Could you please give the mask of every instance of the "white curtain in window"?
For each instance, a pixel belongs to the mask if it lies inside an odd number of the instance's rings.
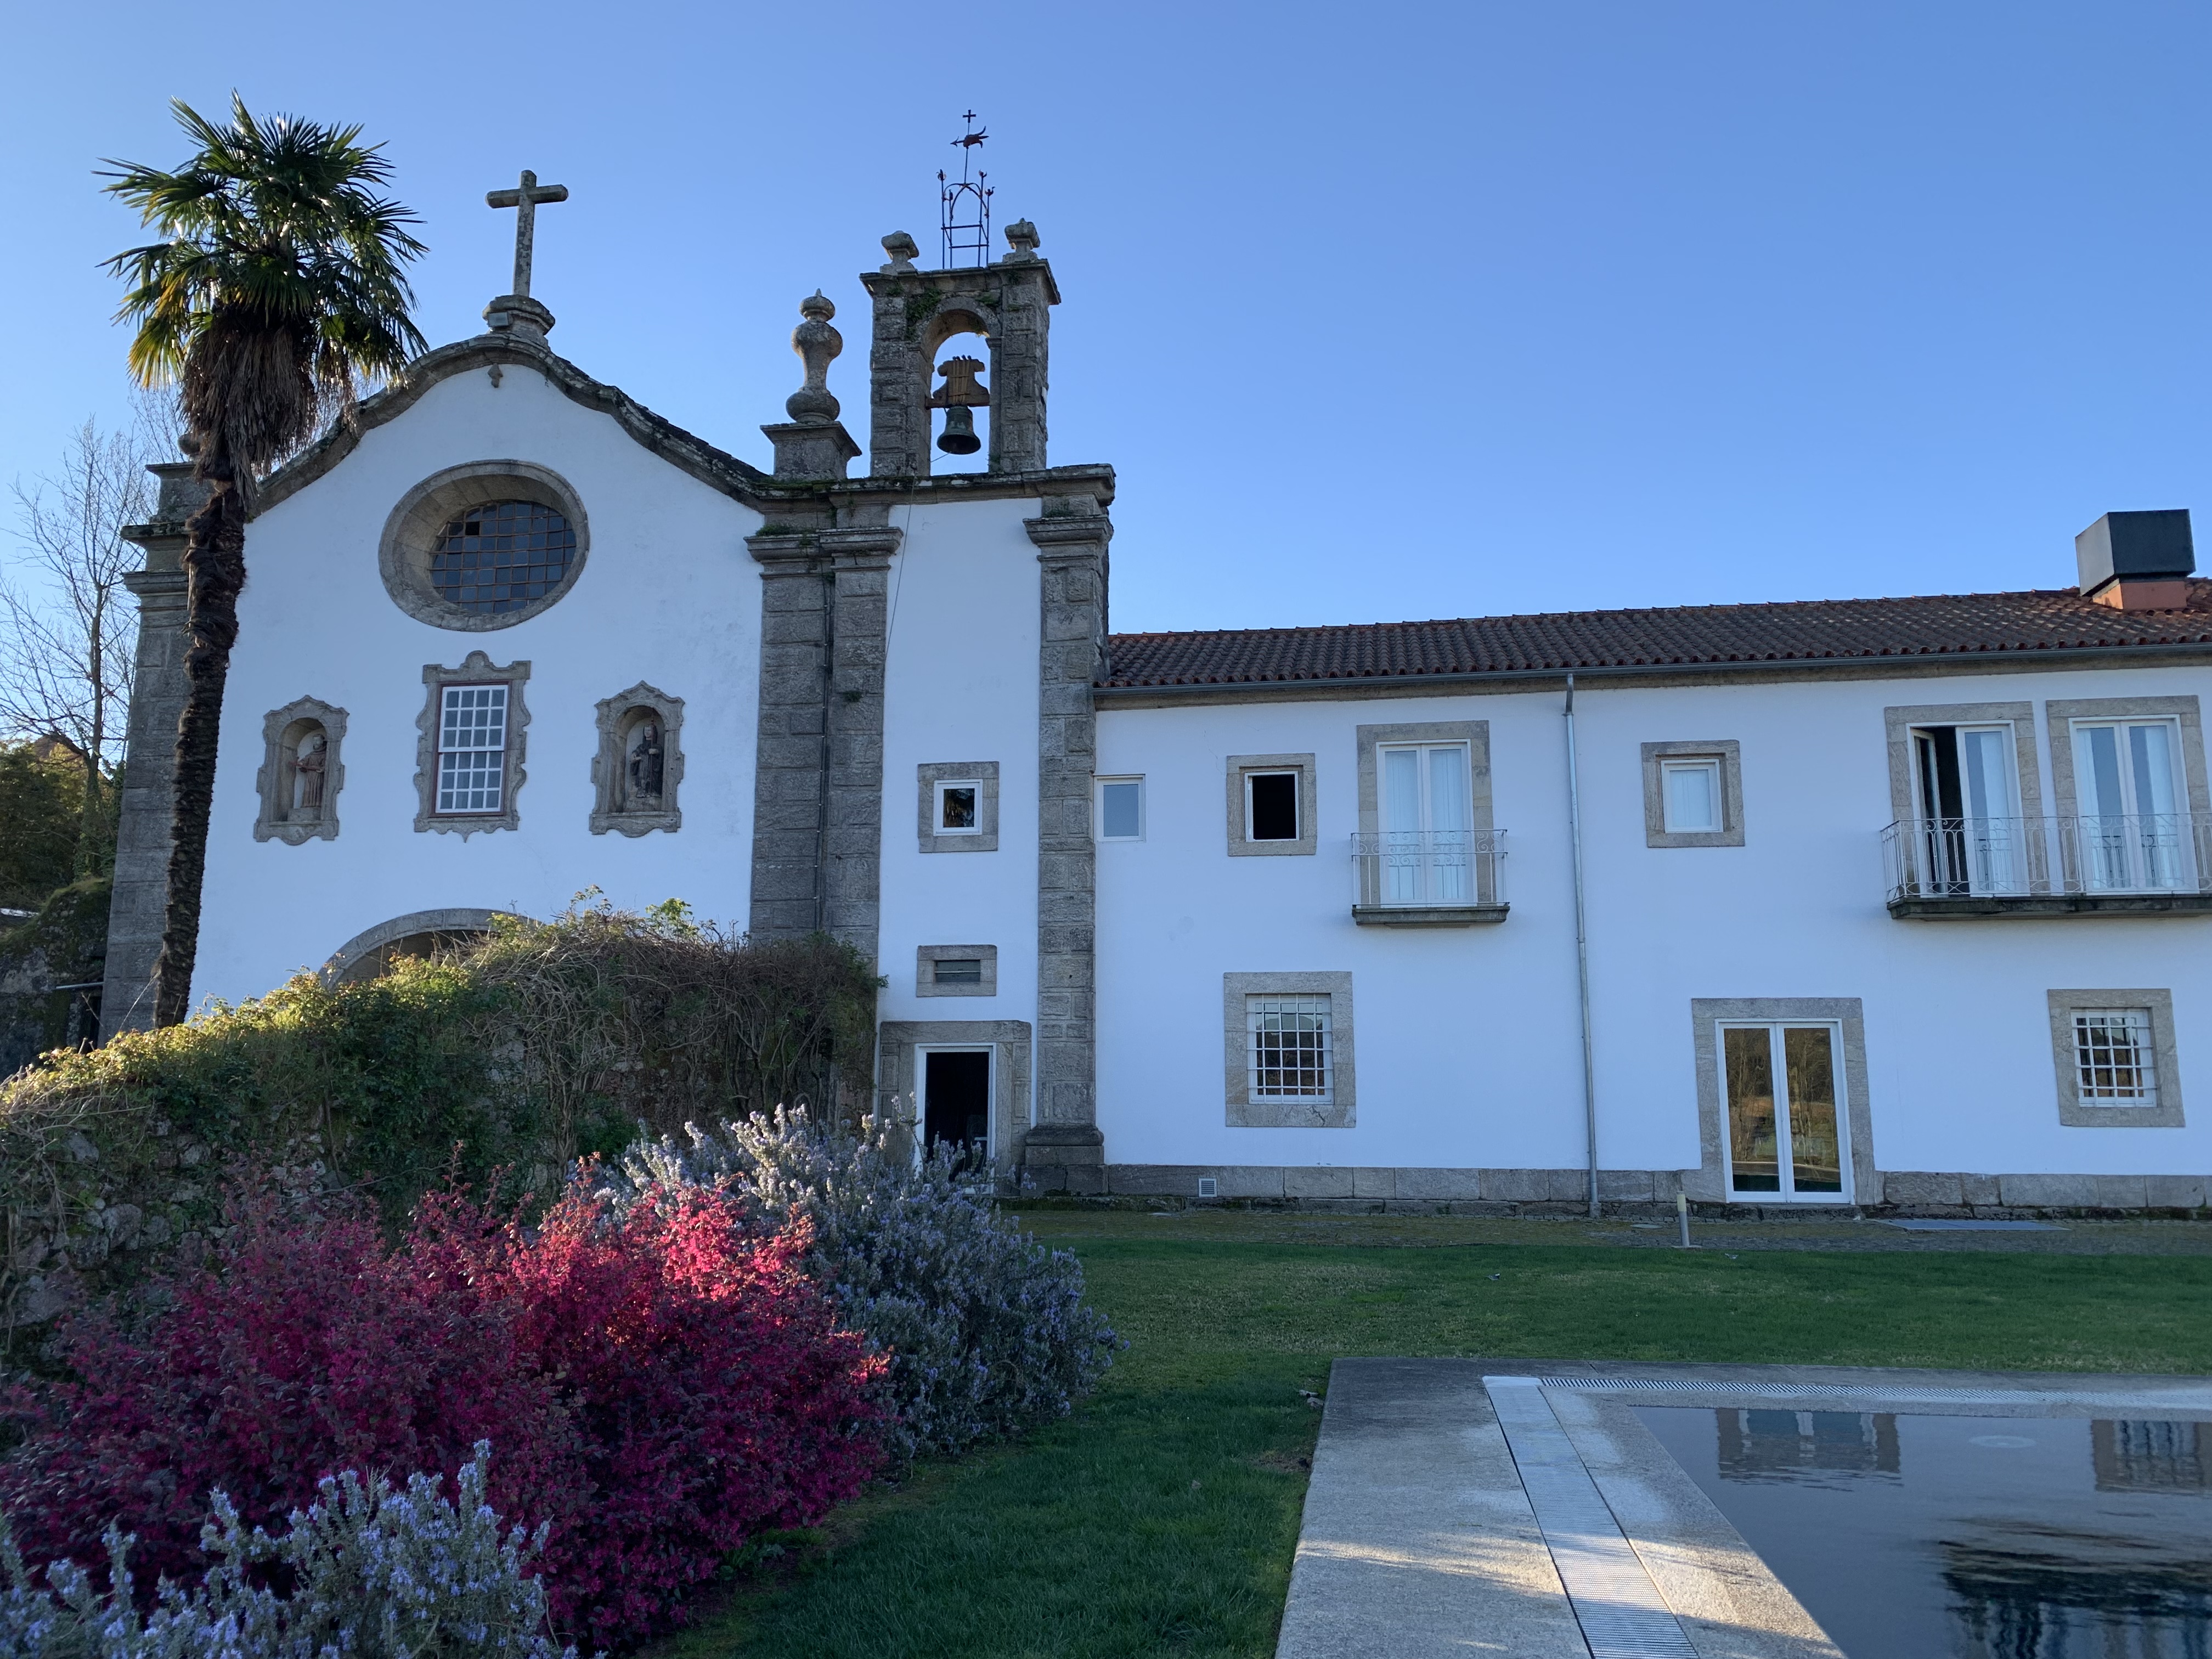
[[[1466,903],[1473,896],[1468,750],[1462,744],[1388,748],[1381,750],[1385,903]]]
[[[2184,884],[2191,874],[2186,820],[2177,810],[2172,727],[2166,721],[2104,723],[2076,726],[2075,735],[2083,857],[2088,884],[2106,889],[2170,888]]]

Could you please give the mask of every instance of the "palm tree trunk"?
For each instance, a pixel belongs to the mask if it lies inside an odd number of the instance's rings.
[[[176,741],[173,829],[161,946],[156,969],[155,1021],[157,1027],[182,1024],[189,1013],[223,695],[230,655],[237,635],[236,601],[245,582],[245,514],[230,459],[201,434],[197,477],[211,486],[207,502],[187,521],[185,696]]]

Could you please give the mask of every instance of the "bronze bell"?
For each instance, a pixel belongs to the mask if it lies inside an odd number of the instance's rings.
[[[957,405],[947,409],[944,429],[936,443],[939,449],[949,453],[963,455],[972,454],[981,447],[981,442],[975,431],[972,414],[968,407]]]
[[[980,359],[962,356],[949,359],[939,368],[945,382],[929,399],[931,405],[946,410],[945,429],[938,440],[937,447],[949,453],[963,455],[975,453],[981,446],[974,428],[972,408],[989,406],[989,392],[975,378],[985,366]]]

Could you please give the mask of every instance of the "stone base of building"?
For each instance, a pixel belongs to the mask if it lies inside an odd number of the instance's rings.
[[[1166,1200],[1188,1204],[1241,1204],[1354,1213],[1432,1213],[1500,1216],[1587,1214],[1588,1176],[1579,1169],[1455,1169],[1406,1167],[1151,1165],[1049,1161],[1036,1146],[1018,1175],[1022,1192],[1081,1197]],[[1890,1218],[2029,1218],[2069,1215],[2193,1216],[2206,1211],[2212,1176],[2173,1175],[2112,1176],[1883,1171],[1878,1196],[1852,1205],[1766,1204],[1724,1194],[1707,1170],[1601,1170],[1600,1206],[1607,1215],[1672,1214],[1677,1194],[1686,1194],[1695,1215],[1774,1218],[1871,1216]]]

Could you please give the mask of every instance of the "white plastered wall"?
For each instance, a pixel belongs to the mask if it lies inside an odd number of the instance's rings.
[[[1035,1024],[1037,921],[1039,565],[1023,520],[1038,514],[1038,501],[981,501],[893,511],[890,522],[906,533],[892,573],[886,657],[884,813],[879,969],[889,980],[878,1011],[884,1022],[1020,1020]],[[994,761],[999,767],[999,842],[996,852],[922,854],[917,841],[917,767],[927,763]],[[995,996],[918,999],[914,993],[918,945],[987,943],[998,948]],[[1012,1115],[1026,1123],[1030,1105],[1021,1102]]]
[[[471,906],[547,916],[592,884],[625,907],[684,897],[704,916],[743,924],[748,909],[757,700],[760,576],[743,539],[760,526],[759,514],[649,453],[605,415],[578,406],[532,370],[508,363],[496,388],[484,370],[454,374],[392,422],[373,429],[335,469],[254,520],[247,535],[248,579],[226,697],[194,996],[234,999],[262,994],[373,925],[416,910]],[[589,520],[586,567],[561,601],[518,625],[484,632],[449,631],[409,617],[389,597],[378,574],[378,544],[392,507],[410,488],[442,468],[483,459],[520,459],[554,470],[575,489]],[[417,738],[424,665],[457,665],[479,648],[497,665],[528,659],[526,748],[518,830],[468,836],[416,832]],[[644,680],[684,701],[682,830],[637,837],[590,834],[596,702]],[[340,836],[295,847],[252,840],[264,712],[309,695],[348,710]]]
[[[1585,1158],[1559,692],[1101,709],[1099,772],[1146,776],[1146,839],[1098,847],[1099,1120],[1111,1164],[1568,1169]],[[2048,802],[2047,699],[2212,694],[2212,673],[2193,669],[2140,669],[1611,690],[1585,683],[1577,699],[1601,1148],[1607,1169],[1694,1169],[1700,1153],[1690,1010],[1692,998],[1857,998],[1863,1000],[1875,1158],[1882,1170],[2091,1174],[2203,1173],[2212,1162],[2212,916],[1896,921],[1886,911],[1880,830],[1891,820],[1885,706],[2032,700]],[[1355,727],[1364,723],[1488,720],[1494,822],[1507,831],[1510,918],[1498,925],[1425,931],[1353,925],[1349,840],[1357,826]],[[1347,1129],[1230,1129],[1223,1120],[1221,983],[1224,972],[1350,970],[1358,1029],[1358,1124]],[[2172,990],[2187,1127],[2065,1128],[2057,1118],[2045,991],[2102,986]],[[1640,747],[1644,742],[1727,739],[1741,744],[1745,846],[1655,849],[1645,845]],[[1314,858],[1231,859],[1224,854],[1223,769],[1232,753],[1315,752],[1320,851]]]

